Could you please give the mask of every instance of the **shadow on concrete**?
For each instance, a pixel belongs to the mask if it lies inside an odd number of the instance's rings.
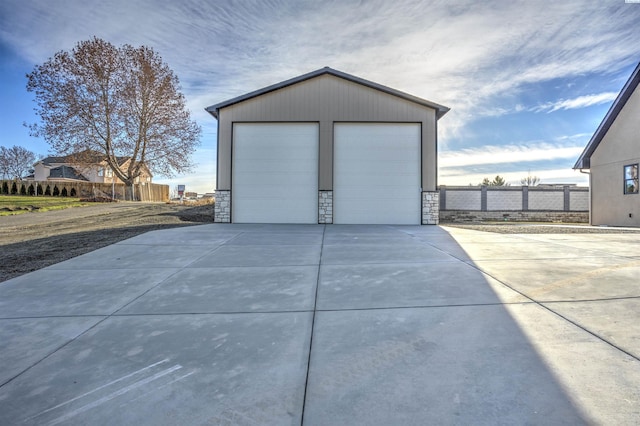
[[[535,321],[543,309],[477,269],[464,250],[454,239],[439,228],[388,227],[373,234],[364,227],[333,227],[326,230],[318,292],[304,421],[304,425],[359,424],[581,424],[587,421],[537,350],[537,344],[520,327],[513,315]],[[546,318],[541,323],[548,325],[554,321]]]
[[[57,266],[0,285],[0,299],[15,301],[0,322],[1,356],[10,361],[0,365],[1,377],[10,379],[0,390],[0,424],[203,424],[378,425],[401,424],[581,424],[595,422],[575,401],[588,401],[593,394],[575,396],[578,385],[596,386],[607,371],[594,368],[599,353],[593,338],[480,269],[462,245],[440,227],[360,226],[224,225],[218,224],[147,234]],[[615,414],[615,408],[604,407],[596,421]],[[124,265],[100,260],[119,258],[124,251]],[[495,235],[474,243],[490,245]]]

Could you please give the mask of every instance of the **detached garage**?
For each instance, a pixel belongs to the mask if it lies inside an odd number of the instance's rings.
[[[218,121],[218,152],[215,221],[240,223],[437,224],[439,213],[437,186],[437,120],[447,112],[448,108],[366,80],[328,68],[324,68],[206,108]]]

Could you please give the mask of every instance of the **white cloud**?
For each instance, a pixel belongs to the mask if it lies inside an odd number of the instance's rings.
[[[572,99],[565,99],[548,103],[532,108],[532,111],[537,112],[545,112],[549,113],[560,110],[577,109],[610,102],[614,100],[618,94],[617,92],[604,92],[604,93],[580,96]]]
[[[490,145],[453,151],[439,152],[439,183],[445,185],[463,185],[476,184],[482,181],[485,177],[492,178],[499,174],[509,183],[518,185],[521,179],[528,175],[537,176],[541,179],[541,183],[576,183],[584,185],[588,185],[588,177],[575,171],[571,168],[574,162],[582,152],[589,135],[585,134],[577,134],[557,138],[552,142],[545,142],[537,141],[506,145]],[[557,162],[567,162],[567,168],[557,168]],[[482,168],[484,172],[476,172]]]
[[[530,162],[560,159],[577,159],[584,149],[584,144],[579,146],[566,146],[550,143],[539,142],[535,143],[527,143],[507,145],[491,145],[454,151],[444,151],[439,154],[439,166],[441,169],[494,164],[498,165],[507,163],[510,164],[522,162]]]
[[[501,175],[510,185],[520,185],[520,180],[530,175],[539,177],[542,184],[577,184],[583,186],[588,186],[588,175],[569,168],[563,168],[559,169],[545,169],[533,170],[525,169],[503,173],[470,173],[466,170],[448,171],[441,171],[439,175],[439,185],[460,186],[477,185],[485,178],[493,179],[497,175]]]

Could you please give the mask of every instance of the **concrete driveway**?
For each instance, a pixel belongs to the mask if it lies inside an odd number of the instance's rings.
[[[435,226],[355,226],[233,225],[217,224],[152,232],[0,284],[0,425],[29,425],[246,425],[601,424],[636,424],[640,418],[640,244],[639,234],[504,235]]]

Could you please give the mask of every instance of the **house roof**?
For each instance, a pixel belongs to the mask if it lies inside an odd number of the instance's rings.
[[[326,74],[341,78],[407,100],[436,110],[437,118],[440,118],[449,111],[449,108],[439,104],[384,86],[328,67],[323,68],[258,90],[257,90],[205,108],[213,117],[218,118],[218,111],[223,108],[245,101],[249,99],[269,93],[298,83]]]
[[[62,165],[51,169],[50,172],[49,178],[68,179],[87,181],[90,181],[75,169],[73,167]]]
[[[640,83],[640,63],[639,63],[615,100],[594,134],[590,140],[572,169],[590,169],[590,159],[611,126],[615,121],[617,117],[636,88]]]
[[[105,160],[106,156],[101,153],[84,151],[78,154],[72,154],[65,156],[50,156],[43,159],[39,161],[46,165],[57,164],[72,163],[76,163],[81,159],[83,163],[86,160],[91,160],[91,162],[99,163]],[[119,157],[115,157],[119,165],[122,166],[130,157],[123,156]]]
[[[38,161],[46,165],[48,165],[60,163],[66,163],[65,158],[67,157],[50,156],[44,158]]]

